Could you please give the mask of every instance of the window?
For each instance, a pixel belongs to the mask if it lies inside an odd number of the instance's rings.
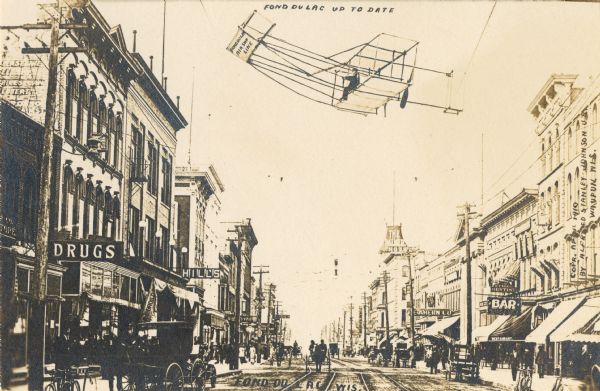
[[[548,152],[549,156],[548,157],[548,165],[549,163],[548,171],[552,171],[553,167],[554,167],[553,158],[553,151],[552,138],[553,137],[549,136],[548,141]]]
[[[150,135],[148,143],[148,191],[152,194],[156,196],[158,192],[158,156],[156,144],[155,145],[154,140]]]
[[[156,221],[148,216],[147,219],[147,232],[145,235],[146,238],[145,243],[146,251],[146,255],[148,259],[154,262],[156,261],[156,251],[155,253],[156,245],[156,236],[155,238],[156,230]]]
[[[89,111],[88,115],[89,121],[87,128],[87,140],[94,136],[95,132],[97,129],[99,121],[98,102],[97,98],[93,90],[90,94],[89,107]]]
[[[546,173],[546,157],[545,144],[546,143],[542,142],[541,149],[541,157],[542,171],[542,175],[545,175]]]
[[[161,256],[160,263],[165,267],[170,268],[169,256],[170,252],[170,247],[169,240],[170,236],[168,228],[161,225]]]
[[[69,213],[70,209],[69,206],[73,201],[74,187],[74,183],[73,172],[70,166],[66,165],[63,171],[62,198],[61,205],[61,225],[64,230],[69,226]]]
[[[139,129],[134,125],[132,125],[132,144],[131,169],[131,178],[138,178],[138,179],[143,177],[143,166],[144,162],[143,151],[143,136]]]
[[[117,237],[117,230],[119,229],[119,225],[121,214],[121,210],[120,201],[117,195],[112,200],[112,215],[113,217],[111,227],[111,233],[110,235],[112,239],[116,239]]]
[[[172,179],[172,167],[171,165],[172,159],[170,155],[167,157],[162,157],[162,169],[163,179],[162,184],[163,186],[161,190],[161,201],[166,205],[170,206],[171,197]]]
[[[100,235],[104,235],[103,229],[102,232],[101,229],[103,228],[104,212],[104,193],[99,184],[95,190],[95,202],[93,210],[93,228],[92,233],[96,236]]]
[[[76,80],[76,76],[72,70],[69,70],[67,77],[66,99],[65,112],[65,128],[66,134],[72,135],[76,129],[77,120],[78,104],[78,84]]]
[[[120,165],[120,142],[122,135],[122,120],[121,115],[122,114],[118,113],[116,118],[114,122],[115,122],[114,127],[114,133],[113,140],[114,138],[113,154],[113,158],[112,162],[114,167],[118,169]]]
[[[80,221],[80,207],[83,205],[85,208],[85,186],[84,182],[83,177],[79,172],[75,178],[75,187],[74,198],[72,206],[73,211],[72,214],[72,229],[71,236],[74,238],[78,238],[80,234],[80,230],[81,226]]]
[[[408,275],[408,266],[403,266],[402,269],[402,277],[407,277]]]
[[[88,94],[87,89],[85,84],[82,79],[79,84],[79,97],[78,104],[77,117],[76,138],[81,142],[83,142],[83,137],[84,129],[88,130],[87,129],[88,117]]]
[[[129,227],[129,231],[130,243],[134,250],[135,254],[141,257],[140,250],[140,229],[139,225],[140,219],[140,211],[135,207],[130,205],[130,214],[129,218],[130,220]]]
[[[86,239],[90,233],[93,234],[95,232],[90,230],[90,214],[92,214],[91,224],[94,224],[94,216],[96,200],[96,193],[91,179],[86,182],[85,191],[85,198],[83,216],[83,238]]]
[[[102,225],[101,234],[103,236],[108,236],[112,237],[111,232],[113,231],[109,228],[109,224],[113,224],[113,203],[111,195],[108,189],[104,194],[104,217],[102,221]]]

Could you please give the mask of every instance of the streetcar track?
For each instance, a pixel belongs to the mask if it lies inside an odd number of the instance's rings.
[[[324,390],[322,391],[328,391],[331,386],[333,383],[333,381],[337,373],[334,371],[331,372],[331,377]]]
[[[315,372],[314,372],[309,368],[308,372],[307,372],[301,376],[280,391],[288,391],[292,389],[299,383],[305,379],[312,374],[317,373]]]
[[[363,373],[358,373],[358,375],[365,388],[365,391],[370,391],[370,388],[367,383]]]

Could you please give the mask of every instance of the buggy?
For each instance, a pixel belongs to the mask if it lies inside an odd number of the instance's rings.
[[[159,389],[169,391],[181,391],[187,385],[193,390],[199,391],[205,389],[205,382],[208,373],[212,384],[216,378],[216,373],[210,375],[210,365],[206,364],[202,358],[197,357],[192,361],[192,353],[193,340],[192,336],[193,324],[189,322],[179,321],[159,321],[153,322],[138,323],[138,329],[145,335],[137,338],[131,346],[125,347],[123,369],[123,390],[128,391],[152,389]]]

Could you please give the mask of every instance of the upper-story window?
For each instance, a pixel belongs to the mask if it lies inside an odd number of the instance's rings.
[[[93,137],[95,132],[97,129],[99,121],[99,113],[98,100],[94,91],[90,92],[89,107],[89,117],[88,121],[89,121],[87,128],[87,140]]]
[[[85,129],[87,132],[89,101],[89,95],[85,83],[82,79],[79,83],[79,91],[78,110],[77,119],[76,138],[83,143],[84,131]]]
[[[122,124],[122,117],[121,113],[118,113],[115,118],[114,135],[113,140],[114,138],[113,155],[113,166],[117,169],[119,169],[121,160],[120,157],[121,157],[120,142],[123,133]]]
[[[141,178],[143,175],[143,166],[144,162],[143,151],[143,138],[142,134],[137,126],[132,125],[132,146],[131,167],[131,171],[130,176],[133,178]]]
[[[69,70],[67,77],[66,99],[65,112],[65,129],[66,133],[70,135],[74,135],[76,128],[77,123],[78,103],[79,90],[78,85],[75,74],[72,70]]]
[[[162,157],[162,176],[163,176],[161,192],[161,201],[165,204],[170,206],[171,195],[172,187],[172,158],[169,154],[167,157]]]
[[[559,130],[557,128],[556,131],[555,137],[556,149],[556,157],[557,164],[560,163],[561,159],[560,153],[561,151],[561,138],[559,134]]]
[[[156,196],[158,192],[158,151],[154,140],[150,135],[148,143],[148,191],[152,194]]]
[[[546,174],[546,155],[545,144],[546,143],[542,142],[541,149],[541,157],[542,171],[542,175],[545,176]]]
[[[548,141],[548,162],[549,166],[548,168],[550,172],[551,172],[554,166],[553,155],[553,151],[552,138],[553,137],[549,136]]]
[[[574,151],[573,132],[570,126],[567,132],[567,139],[568,143],[567,148],[567,161],[570,161],[574,156]]]

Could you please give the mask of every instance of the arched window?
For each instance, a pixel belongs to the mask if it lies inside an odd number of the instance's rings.
[[[65,132],[69,135],[73,135],[76,128],[77,115],[78,109],[78,84],[73,70],[69,70],[67,76],[66,100],[65,111]]]
[[[546,174],[546,157],[545,144],[546,143],[542,142],[541,149],[541,157],[542,171],[542,175],[545,176]]]
[[[579,121],[577,121],[575,127],[575,147],[574,156],[577,156],[581,147],[581,136],[580,125]]]
[[[88,180],[85,187],[85,198],[83,220],[83,239],[87,238],[90,233],[90,217],[91,211],[93,214],[93,209],[95,205],[95,199],[96,195],[94,187],[92,181]]]
[[[87,88],[84,81],[82,79],[79,84],[79,97],[78,102],[77,125],[77,131],[76,135],[77,139],[83,142],[84,133],[87,131],[89,101],[89,99]]]
[[[567,134],[567,162],[569,162],[574,156],[573,135],[571,127],[569,127]]]
[[[122,117],[121,113],[117,113],[115,120],[114,136],[113,159],[113,166],[117,169],[119,169],[120,163],[120,141],[122,137]]]
[[[112,166],[113,158],[114,158],[113,145],[112,146],[114,136],[115,128],[115,119],[113,109],[109,109],[107,117],[107,126],[105,134],[106,137],[105,140],[106,145],[105,146],[106,151],[105,155],[105,159],[108,164]]]
[[[87,139],[92,138],[98,126],[99,118],[98,109],[98,101],[95,92],[92,91],[90,94],[89,107],[89,123],[87,129]]]
[[[79,172],[75,179],[75,186],[74,197],[72,207],[72,229],[71,236],[74,238],[78,238],[80,235],[80,207],[82,203],[85,207],[84,198],[85,200],[85,188],[83,176]]]
[[[554,166],[553,159],[553,151],[552,138],[550,135],[548,138],[548,162],[549,168],[548,166],[549,172],[551,172]]]
[[[100,185],[96,186],[95,201],[93,217],[93,235],[98,236],[98,235],[102,236],[105,234],[100,230],[104,228],[103,222],[104,216],[103,217],[104,211],[104,193]]]
[[[35,231],[37,224],[37,187],[35,175],[32,168],[28,168],[25,175],[23,190],[23,234],[22,232],[23,237],[26,242],[34,242]]]
[[[547,222],[549,230],[552,226],[554,209],[553,211],[552,189],[549,187],[547,190]]]
[[[556,147],[556,154],[555,158],[558,164],[561,160],[560,151],[561,153],[561,140],[558,129],[556,129],[555,139]]]
[[[75,189],[73,172],[70,165],[65,165],[63,172],[62,192],[61,209],[61,228],[66,229],[69,224],[69,217],[70,209],[69,205],[72,205],[74,197],[74,193]]]
[[[112,200],[112,212],[113,220],[111,226],[111,235],[110,235],[112,239],[116,239],[117,237],[117,232],[121,215],[121,206],[119,198],[116,194]]]

